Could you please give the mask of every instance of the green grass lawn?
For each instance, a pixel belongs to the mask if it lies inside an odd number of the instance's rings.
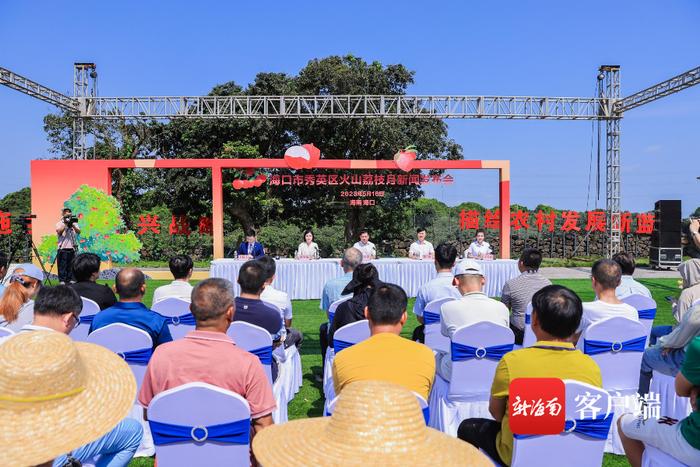
[[[325,313],[319,309],[319,300],[300,300],[293,302],[294,312],[293,326],[304,333],[304,341],[301,351],[304,379],[302,388],[288,406],[289,419],[294,419],[321,416],[323,407],[322,386],[315,378],[322,375],[322,365],[318,331],[320,324],[326,320]],[[670,295],[677,297],[680,293],[676,279],[644,279],[639,280],[650,289],[657,304],[656,325],[673,324],[673,320],[670,303],[663,298]],[[594,294],[590,286],[590,281],[585,279],[573,279],[569,280],[557,280],[553,282],[572,288],[584,301],[593,300]],[[605,454],[603,466],[608,467],[628,466],[629,464],[624,456]],[[410,338],[412,331],[418,324],[413,313],[409,313],[409,318],[401,335]],[[158,286],[170,282],[150,280],[147,286],[146,305],[151,303],[153,291]],[[153,465],[152,459],[135,459],[129,466],[149,467]],[[409,310],[412,310],[413,299],[409,299]]]

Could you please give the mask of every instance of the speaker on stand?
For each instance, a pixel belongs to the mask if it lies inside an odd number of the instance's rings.
[[[657,269],[662,267],[666,268],[677,267],[682,261],[681,229],[682,225],[681,214],[681,200],[660,200],[655,203],[655,216],[653,232],[651,236],[650,259],[650,267]]]

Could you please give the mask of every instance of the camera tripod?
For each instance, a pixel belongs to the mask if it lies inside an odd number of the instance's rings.
[[[31,214],[29,215],[18,216],[17,221],[18,219],[24,241],[25,242],[20,241],[16,242],[12,249],[8,258],[8,265],[12,263],[22,243],[24,243],[23,251],[31,250],[28,255],[29,262],[31,262],[31,253],[33,252],[35,258],[38,262],[44,274],[45,280],[42,282],[47,285],[52,285],[50,278],[50,274],[47,270],[36,245],[28,229],[32,219],[37,217]],[[56,259],[55,257],[49,269],[49,271],[53,268]]]

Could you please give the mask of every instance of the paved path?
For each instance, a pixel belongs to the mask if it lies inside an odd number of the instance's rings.
[[[540,269],[541,273],[546,277],[550,279],[590,279],[590,268],[586,267],[546,267]],[[677,270],[673,269],[669,270],[655,270],[643,268],[636,268],[634,275],[635,278],[671,278],[680,279],[680,276]]]

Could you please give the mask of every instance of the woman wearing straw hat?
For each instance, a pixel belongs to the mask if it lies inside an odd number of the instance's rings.
[[[22,332],[0,345],[0,418],[4,427],[0,431],[0,466],[50,466],[55,459],[96,440],[112,430],[129,412],[133,405],[136,391],[135,379],[127,364],[116,354],[98,345],[73,341],[66,335],[52,331]],[[115,456],[103,455],[97,465],[119,466],[128,464],[130,457],[123,462]],[[57,465],[64,465],[65,460],[57,459]]]
[[[32,300],[41,288],[43,279],[43,272],[36,266],[32,264],[20,264],[13,272],[9,279],[9,284],[0,299],[0,327],[6,327],[14,332],[19,331],[23,326],[31,323],[33,318],[33,309],[34,301]]]
[[[387,465],[436,466],[493,466],[491,462],[473,446],[430,428],[426,427],[422,412],[415,396],[409,391],[397,385],[376,381],[363,381],[349,384],[342,392],[332,416],[291,421],[280,425],[274,425],[263,430],[253,439],[253,452],[258,462],[264,466],[273,466],[283,461],[285,465],[297,466],[308,465],[331,466]]]

